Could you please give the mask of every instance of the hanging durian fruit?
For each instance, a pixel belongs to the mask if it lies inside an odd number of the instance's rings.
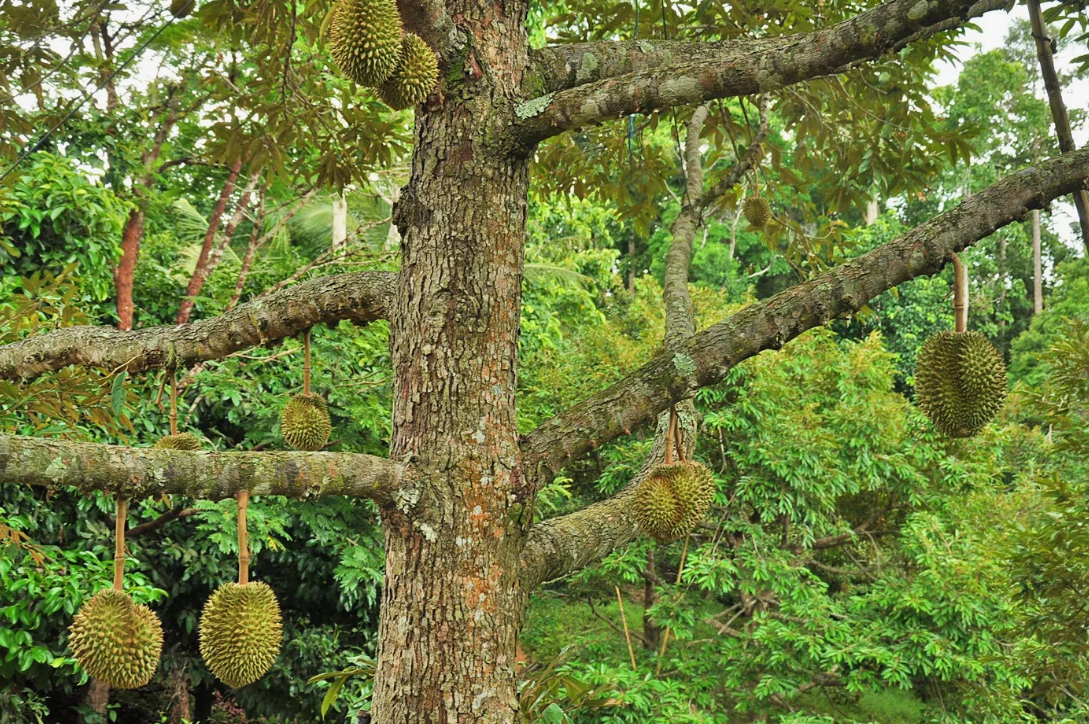
[[[976,435],[1002,408],[1007,392],[1006,370],[1000,354],[983,334],[967,331],[967,282],[963,266],[958,257],[953,255],[955,274],[955,298],[956,332],[944,331],[930,337],[919,351],[916,368],[916,395],[920,408],[940,432],[951,437],[968,437]]]
[[[174,18],[178,19],[182,19],[188,16],[192,11],[196,4],[196,0],[171,0],[169,9]]]
[[[742,205],[742,211],[745,218],[751,226],[761,229],[766,227],[771,217],[771,211],[769,202],[765,197],[758,195],[753,195],[745,198]]]
[[[282,637],[282,621],[279,605],[271,588],[265,583],[249,581],[249,553],[246,528],[246,512],[249,495],[248,491],[241,491],[238,496],[239,582],[222,585],[205,604],[199,626],[199,644],[202,657],[214,675],[229,686],[236,688],[253,683],[268,671],[278,654]]]
[[[160,438],[154,445],[155,448],[187,451],[191,451],[200,449],[201,445],[200,439],[193,434],[188,432],[184,433],[166,435]]]
[[[703,519],[710,507],[713,498],[715,487],[713,475],[704,465],[686,460],[675,411],[671,411],[669,427],[666,434],[665,463],[654,467],[636,489],[633,502],[634,517],[642,530],[660,541],[669,541],[687,534]],[[673,462],[673,451],[674,441],[682,459],[677,462]]]
[[[394,0],[339,0],[333,11],[329,34],[329,45],[331,54],[335,62],[346,77],[362,85],[376,87],[388,79],[401,60],[404,32],[401,18]]]
[[[158,618],[147,606],[135,604],[127,593],[123,593],[124,547],[124,528],[127,516],[127,501],[119,498],[117,502],[117,520],[115,530],[115,564],[113,588],[101,590],[81,606],[69,631],[69,645],[80,666],[92,677],[101,680],[111,687],[119,689],[133,689],[147,684],[157,669],[163,641],[162,627]]]
[[[426,99],[438,82],[438,60],[431,48],[417,35],[407,32],[404,38],[401,62],[387,80],[378,87],[377,95],[387,105],[396,110],[403,110],[414,107]]]
[[[293,396],[284,407],[281,417],[281,433],[288,445],[298,450],[309,451],[317,451],[322,449],[328,440],[331,430],[331,424],[325,399],[320,395],[311,393],[310,388],[311,357],[310,350],[310,329],[304,333],[304,351],[303,392]]]

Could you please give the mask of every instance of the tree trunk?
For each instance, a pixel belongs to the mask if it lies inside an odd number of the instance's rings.
[[[106,683],[98,679],[91,679],[85,694],[85,703],[91,710],[97,714],[105,714],[108,705],[110,688]]]
[[[332,238],[331,247],[335,249],[343,246],[347,237],[347,202],[345,193],[342,192],[333,198],[332,211]]]
[[[181,303],[175,320],[175,324],[183,324],[187,323],[196,299],[200,292],[207,277],[207,265],[213,249],[213,244],[229,199],[234,190],[235,186],[242,164],[242,159],[240,155],[234,162],[212,213],[196,266],[188,284],[185,295]]]
[[[656,652],[660,641],[661,628],[656,625],[648,614],[649,609],[656,603],[656,585],[657,573],[653,547],[647,551],[645,573],[644,594],[643,639],[645,648]]]
[[[387,564],[379,629],[379,646],[372,715],[380,724],[505,723],[516,721],[516,644],[526,602],[519,581],[523,527],[533,519],[526,503],[515,414],[515,379],[530,158],[488,146],[488,125],[509,119],[512,99],[526,64],[525,3],[499,5],[483,0],[459,0],[450,8],[474,34],[472,53],[484,79],[432,95],[426,113],[418,108],[411,180],[395,210],[395,220],[403,236],[401,273],[391,323],[391,351],[395,377],[391,459],[413,461],[410,473],[424,492],[420,501],[401,500],[383,510]]]
[[[1054,65],[1051,43],[1048,37],[1039,0],[1028,0],[1027,4],[1039,62],[1060,149],[1062,153],[1070,153],[1076,150],[1068,115],[1061,93],[1061,87]],[[1089,195],[1084,188],[1074,191],[1073,197],[1079,218],[1080,227],[1086,252],[1089,253]]]
[[[143,234],[145,217],[142,206],[142,200],[138,200],[138,206],[131,211],[122,233],[121,257],[114,272],[118,320],[118,328],[122,331],[128,331],[133,328],[134,320],[133,279]]]
[[[1037,209],[1032,211],[1032,242],[1033,264],[1033,288],[1034,314],[1039,314],[1043,309],[1042,274],[1041,245],[1041,211]]]

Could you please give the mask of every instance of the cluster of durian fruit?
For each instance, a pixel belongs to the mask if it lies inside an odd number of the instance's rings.
[[[661,542],[666,542],[686,536],[706,515],[712,502],[715,488],[713,475],[704,465],[695,462],[682,461],[656,465],[634,491],[632,512],[641,530]]]
[[[436,86],[438,78],[438,60],[431,48],[417,35],[405,31],[395,0],[339,0],[333,11],[329,34],[329,46],[332,57],[344,75],[355,82],[374,89],[381,100],[393,109],[402,110],[414,107],[423,101]]]
[[[147,685],[157,670],[163,642],[163,628],[157,616],[146,605],[137,605],[120,587],[121,573],[116,573],[114,588],[99,590],[79,609],[69,630],[69,646],[80,665],[90,676],[118,689],[132,689]],[[248,581],[248,553],[242,583],[225,583],[215,591],[203,608],[198,630],[201,655],[212,674],[233,689],[258,681],[270,668],[279,652],[282,635],[282,617],[276,597],[267,583]],[[200,448],[199,439],[190,433],[165,435],[153,446],[160,449],[195,450]],[[240,551],[245,547],[244,516],[240,495]],[[120,533],[118,550],[124,550],[124,536]],[[119,504],[118,517],[123,518],[125,508]]]
[[[116,689],[132,689],[146,685],[157,670],[163,642],[163,629],[158,617],[146,605],[136,605],[128,594],[114,587],[98,591],[79,609],[69,630],[69,645],[80,666],[91,676]],[[227,583],[220,587],[205,604],[199,624],[199,642],[202,657],[213,675],[234,689],[253,683],[268,671],[279,652],[282,635],[282,620],[279,605],[270,587],[261,581],[243,584]]]

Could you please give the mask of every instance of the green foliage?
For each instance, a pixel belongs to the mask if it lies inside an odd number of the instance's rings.
[[[57,275],[69,269],[81,282],[79,303],[103,316],[107,307],[103,303],[113,297],[112,271],[119,255],[121,234],[129,209],[113,192],[76,171],[70,159],[50,154],[39,154],[21,169],[21,174],[9,188],[0,189],[0,271],[6,284],[13,284],[21,276],[30,276],[47,272]]]

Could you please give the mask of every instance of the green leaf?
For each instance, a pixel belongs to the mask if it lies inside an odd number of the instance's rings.
[[[124,382],[127,376],[127,372],[121,371],[113,380],[111,391],[111,406],[115,416],[119,417],[123,414],[125,401]]]

